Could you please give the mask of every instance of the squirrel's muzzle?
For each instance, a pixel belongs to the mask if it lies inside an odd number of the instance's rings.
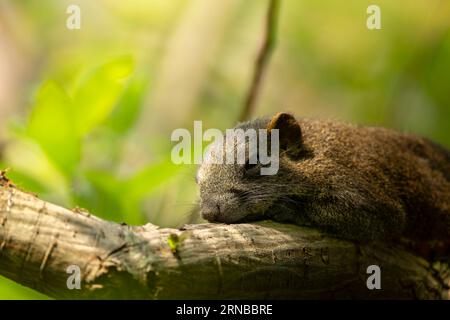
[[[211,222],[216,221],[217,221],[220,216],[221,211],[221,207],[219,203],[212,201],[208,200],[210,201],[203,201],[201,205],[201,214],[204,219]]]

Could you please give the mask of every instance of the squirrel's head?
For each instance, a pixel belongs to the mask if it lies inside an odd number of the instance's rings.
[[[292,115],[285,113],[278,113],[273,118],[260,119],[239,124],[233,131],[239,130],[246,132],[252,129],[258,133],[261,132],[266,135],[268,154],[275,155],[277,159],[270,158],[276,162],[278,169],[275,174],[263,175],[261,169],[271,164],[262,164],[260,160],[260,142],[263,135],[256,135],[257,161],[253,160],[251,146],[254,139],[248,134],[243,140],[232,139],[232,148],[226,146],[229,142],[227,133],[222,141],[214,143],[206,152],[203,164],[199,167],[196,178],[200,191],[200,210],[202,216],[205,220],[229,223],[248,221],[268,217],[279,208],[292,206],[293,199],[289,197],[298,193],[299,176],[294,167],[303,150],[301,129],[299,123]],[[232,151],[233,157],[239,153],[238,148],[243,148],[245,161],[238,161],[226,162],[224,155]],[[273,129],[278,129],[278,143],[274,144],[280,149],[274,151],[271,138]],[[215,163],[210,159],[216,159],[220,156],[225,159]]]

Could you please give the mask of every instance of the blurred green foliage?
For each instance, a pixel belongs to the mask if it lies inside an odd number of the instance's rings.
[[[79,80],[71,94],[63,86],[53,81],[47,81],[39,88],[27,123],[21,124],[16,123],[12,128],[17,146],[15,157],[1,166],[15,168],[7,175],[23,189],[41,195],[65,206],[79,206],[87,209],[102,217],[118,222],[125,221],[129,224],[144,224],[147,220],[141,208],[141,203],[146,196],[178,173],[180,167],[173,165],[169,158],[152,163],[128,176],[121,176],[118,171],[121,165],[119,156],[113,156],[107,165],[100,169],[95,167],[95,158],[105,156],[97,154],[118,155],[123,147],[122,139],[133,126],[139,114],[148,82],[146,78],[131,77],[133,70],[133,60],[129,55],[115,59],[90,70]],[[8,292],[5,298],[18,298],[23,296],[40,297],[29,290],[20,288]],[[20,154],[34,152],[33,167],[16,164],[14,159],[21,159]],[[87,142],[97,146],[106,141],[103,147],[91,152],[84,152]],[[0,279],[4,286],[12,286],[11,282]],[[7,292],[0,290],[0,299],[2,294]],[[51,177],[56,177],[53,182]]]
[[[139,114],[147,87],[147,79],[132,77],[133,67],[133,59],[129,56],[123,56],[107,62],[86,72],[76,83],[71,93],[65,90],[63,85],[48,80],[39,88],[27,124],[17,124],[13,127],[19,152],[34,152],[35,163],[45,163],[45,168],[16,165],[14,157],[6,164],[13,169],[8,175],[26,190],[42,195],[66,206],[78,206],[86,208],[99,216],[119,222],[124,221],[130,224],[142,224],[147,220],[140,209],[141,202],[150,193],[176,174],[180,167],[173,165],[169,158],[154,162],[127,176],[120,175],[119,169],[122,164],[120,154],[124,146],[123,138],[133,126]],[[108,155],[108,163],[98,168],[96,158],[101,158]],[[87,143],[99,149],[87,150]],[[53,182],[50,177],[56,177]]]
[[[260,44],[267,1],[155,0],[111,0],[89,1],[48,0],[0,1],[0,142],[7,143],[0,153],[0,168],[10,167],[8,175],[19,187],[38,194],[41,198],[68,207],[82,207],[106,219],[133,224],[149,222],[164,226],[175,226],[195,219],[189,212],[196,197],[193,167],[174,166],[169,160],[171,147],[170,134],[176,128],[192,129],[193,120],[203,120],[204,129],[211,127],[223,129],[234,125],[247,90],[256,51]],[[450,1],[430,0],[405,1],[401,0],[355,1],[331,0],[282,0],[276,46],[258,101],[255,117],[283,110],[307,117],[330,118],[372,125],[381,125],[424,135],[450,147]],[[0,298],[46,298],[7,280],[0,278]],[[81,6],[81,30],[69,30],[65,27],[66,7],[73,3]],[[382,30],[366,29],[366,8],[377,3],[381,8]],[[177,243],[169,239],[175,249]]]

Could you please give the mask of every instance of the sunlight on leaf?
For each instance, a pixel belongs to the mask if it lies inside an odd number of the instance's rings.
[[[38,193],[46,199],[62,205],[69,202],[70,196],[68,187],[70,182],[56,166],[43,151],[41,147],[32,140],[24,136],[16,135],[14,141],[8,144],[8,148],[4,151],[4,166],[11,168],[8,174],[19,188]]]
[[[118,133],[122,134],[128,131],[135,123],[140,113],[148,83],[148,79],[142,77],[133,79],[129,82],[124,91],[106,124],[108,126]]]
[[[82,79],[74,93],[74,118],[76,131],[79,136],[83,136],[88,133],[96,126],[104,122],[114,108],[115,104],[123,89],[124,85],[123,80],[130,75],[134,67],[133,59],[129,56],[124,56],[103,65],[93,70]]]
[[[79,140],[75,133],[72,120],[72,102],[70,98],[62,88],[53,82],[48,82],[41,87],[38,93],[35,105],[30,116],[27,131],[29,137],[36,141],[42,149],[55,164],[67,177],[71,176],[80,158],[80,149]]]

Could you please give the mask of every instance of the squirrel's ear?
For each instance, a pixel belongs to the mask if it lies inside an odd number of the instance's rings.
[[[268,133],[273,129],[279,129],[279,134],[280,150],[289,150],[289,153],[295,154],[300,151],[301,144],[302,140],[302,134],[300,126],[298,122],[293,115],[286,113],[277,113],[270,121],[267,127]]]

